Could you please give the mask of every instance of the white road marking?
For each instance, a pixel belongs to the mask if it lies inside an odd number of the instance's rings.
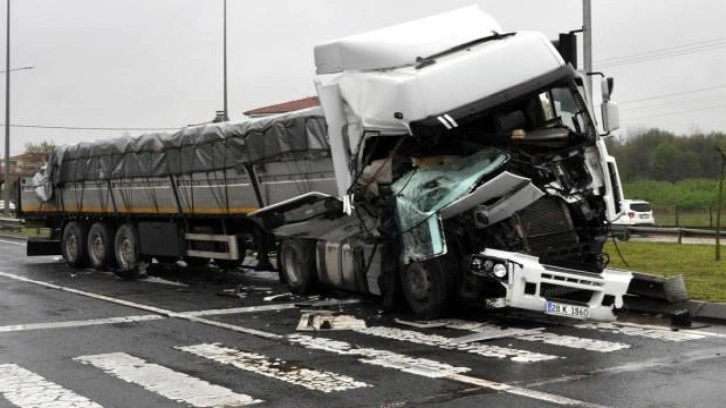
[[[23,282],[30,283],[45,287],[54,289],[112,303],[130,307],[158,314],[165,316],[194,322],[238,332],[269,339],[280,340],[283,336],[263,331],[206,319],[200,317],[188,315],[157,307],[142,304],[108,296],[93,293],[47,282],[30,279],[22,276],[4,272],[0,272],[0,277],[3,277]]]
[[[83,356],[75,358],[79,362],[97,367],[109,374],[129,383],[136,384],[150,391],[169,399],[196,407],[223,407],[248,405],[263,402],[245,394],[238,394],[227,388],[209,383],[205,381],[170,369],[156,364],[151,364],[142,359],[125,353],[118,352],[105,354]]]
[[[475,386],[522,396],[561,405],[592,407],[596,407],[596,405],[553,394],[532,390],[491,381],[463,374],[472,370],[467,367],[459,367],[428,359],[413,357],[385,350],[359,347],[343,341],[297,334],[286,336],[289,341],[309,349],[319,350],[352,357],[359,357],[358,361],[364,363],[398,370],[404,372],[429,378],[446,379]]]
[[[706,337],[704,334],[685,331],[672,331],[665,327],[661,328],[653,326],[641,326],[629,324],[628,325],[616,323],[601,323],[596,322],[592,323],[585,323],[574,326],[581,329],[590,329],[605,332],[614,333],[659,340],[673,342],[681,342],[702,339]]]
[[[520,340],[535,342],[539,342],[568,348],[581,349],[598,352],[611,352],[631,348],[629,344],[619,342],[615,342],[585,338],[567,335],[562,335],[546,332],[540,333],[532,333],[516,334],[510,337]],[[500,327],[492,324],[474,322],[462,320],[453,320],[445,327],[453,329],[476,332],[481,331],[489,331],[504,330]]]
[[[25,242],[19,242],[15,241],[3,240],[0,239],[0,243],[4,243],[9,244],[21,246],[25,246],[28,244]]]
[[[561,358],[557,356],[544,354],[522,350],[489,345],[476,342],[468,343],[456,343],[450,338],[444,336],[432,334],[426,334],[415,331],[388,327],[375,326],[367,328],[355,330],[357,332],[378,337],[410,342],[450,350],[462,351],[481,356],[503,359],[508,358],[516,362],[528,363],[551,360]]]
[[[35,323],[23,324],[0,326],[0,333],[5,332],[10,332],[51,329],[68,328],[110,324],[127,323],[141,322],[164,319],[164,317],[159,315],[142,315],[138,316],[129,316],[86,320],[57,322]]]
[[[163,315],[208,325],[271,340],[283,341],[287,340],[293,343],[302,345],[307,348],[312,348],[309,341],[303,339],[316,339],[310,336],[298,337],[296,342],[294,337],[280,335],[263,331],[226,323],[218,322],[194,316],[188,316],[168,310],[84,291],[65,287],[46,282],[29,279],[21,276],[0,271],[0,276],[12,279],[55,289],[108,302],[127,306]],[[372,351],[371,355],[378,354],[379,358],[360,359],[366,363],[395,368],[406,369],[411,373],[422,375],[432,370],[429,364],[410,364],[414,363],[423,363],[427,361],[440,365],[445,364],[424,359],[418,359],[380,350],[368,349]],[[507,392],[565,405],[591,406],[595,405],[552,394],[548,394],[499,383],[492,383],[473,377],[450,377],[456,374],[451,372],[449,376],[451,380],[469,383],[477,382],[477,386],[491,388],[486,384],[494,384],[499,387],[505,387]],[[390,355],[403,357],[403,361],[399,359],[388,362],[384,361]],[[436,369],[437,373],[442,370]],[[443,367],[453,367],[448,365]]]
[[[146,278],[138,280],[143,282],[160,284],[179,287],[186,287],[190,286],[186,284],[185,283],[167,280],[156,276],[147,276]]]
[[[88,399],[47,380],[41,376],[14,364],[1,364],[0,369],[0,392],[10,403],[22,408],[52,408],[102,408],[102,406]]]
[[[331,372],[315,370],[294,365],[279,359],[272,359],[260,354],[228,348],[216,343],[209,343],[175,348],[219,363],[232,366],[240,369],[304,387],[308,389],[328,393],[336,391],[342,391],[366,387],[371,385],[356,380],[351,377]]]
[[[221,315],[238,314],[273,311],[278,311],[288,309],[293,309],[297,307],[295,303],[290,303],[286,304],[281,304],[267,305],[244,307],[232,308],[212,309],[195,311],[183,312],[179,313],[180,315],[187,316],[210,316]]]

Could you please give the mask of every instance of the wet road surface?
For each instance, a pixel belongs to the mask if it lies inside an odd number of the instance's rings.
[[[726,330],[721,326],[675,331],[649,323],[595,324],[532,319],[467,310],[433,328],[410,327],[395,320],[416,320],[405,313],[382,313],[376,298],[333,308],[366,321],[367,327],[343,331],[296,331],[301,316],[300,299],[283,298],[264,302],[263,297],[285,292],[274,273],[246,272],[223,273],[213,269],[187,269],[153,268],[151,279],[123,282],[110,273],[87,270],[72,270],[53,257],[26,258],[24,244],[10,240],[0,240],[0,407],[213,407],[249,405],[291,407],[449,406],[526,407],[558,406],[665,407],[721,407],[726,399],[726,388],[721,384],[726,376]],[[483,332],[512,334],[499,339],[456,343],[452,339]]]

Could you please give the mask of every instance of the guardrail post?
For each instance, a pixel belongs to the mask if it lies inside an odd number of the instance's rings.
[[[675,207],[675,223],[676,227],[680,227],[679,218],[679,207],[677,204]]]
[[[677,234],[678,240],[678,244],[682,244],[683,230],[682,228],[678,228],[678,236]]]

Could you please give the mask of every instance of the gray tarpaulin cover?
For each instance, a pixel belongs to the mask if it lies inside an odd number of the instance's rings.
[[[422,168],[416,169],[398,179],[391,187],[397,192],[396,209],[398,228],[401,235],[403,250],[401,256],[404,263],[425,260],[446,253],[446,243],[438,211],[468,193],[480,182],[483,177],[501,168],[508,161],[509,156],[495,149],[486,149],[450,163],[430,168]]]
[[[329,154],[326,122],[319,107],[275,116],[183,128],[174,133],[152,133],[134,137],[125,137],[56,147],[50,160],[47,176],[53,185],[71,182],[132,178],[160,177],[221,170],[239,167],[252,163],[320,157]]]

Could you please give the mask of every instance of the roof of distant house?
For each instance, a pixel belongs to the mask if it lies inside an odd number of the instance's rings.
[[[312,107],[321,105],[317,96],[311,96],[305,98],[267,106],[244,112],[243,113],[250,116],[259,115],[264,115],[282,113],[294,111]]]
[[[23,162],[44,162],[48,160],[49,154],[50,153],[39,152],[35,153],[24,153],[10,157],[10,161]]]

